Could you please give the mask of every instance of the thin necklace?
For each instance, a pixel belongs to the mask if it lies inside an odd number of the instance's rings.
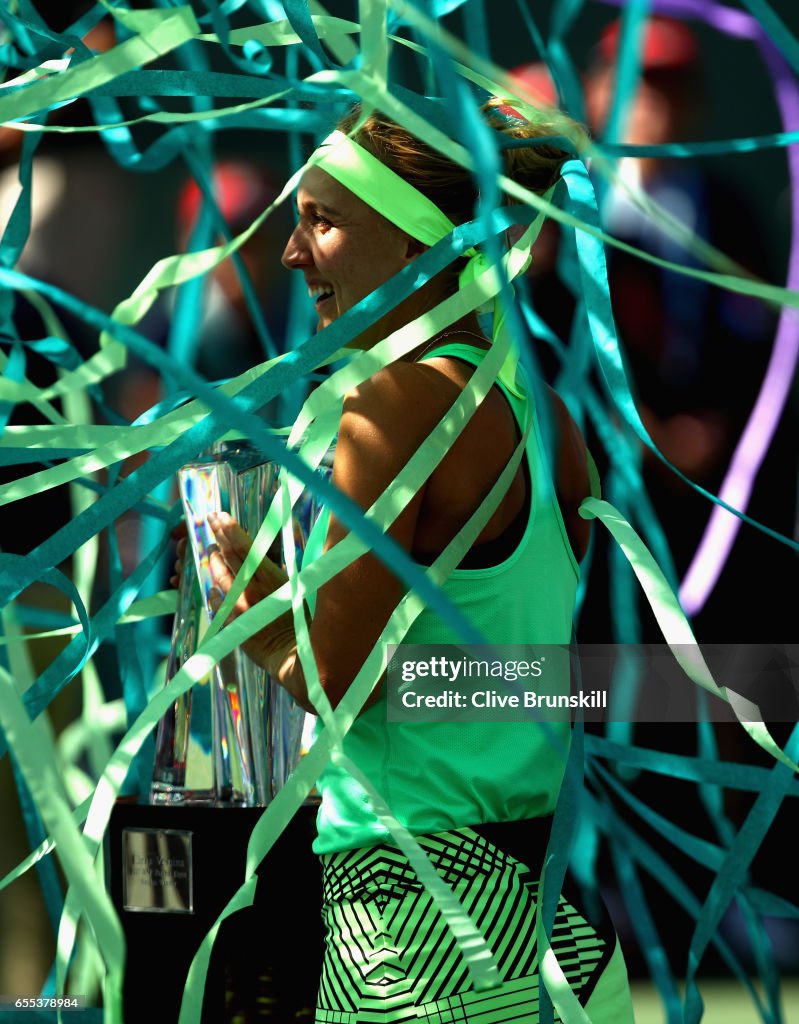
[[[457,335],[467,335],[487,343],[487,339],[482,335],[467,329],[458,329],[445,332],[436,336],[427,343],[422,350],[416,357],[414,362],[419,362],[423,356],[431,350],[434,345],[450,336]]]

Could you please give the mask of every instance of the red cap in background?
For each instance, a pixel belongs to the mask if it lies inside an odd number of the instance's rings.
[[[265,173],[255,166],[244,162],[220,161],[213,169],[213,188],[216,201],[223,216],[233,230],[243,230],[277,197],[277,190]],[[178,224],[181,230],[191,230],[196,222],[202,199],[200,188],[191,178],[183,187],[178,198],[177,209]]]
[[[558,100],[557,91],[546,63],[541,61],[519,65],[508,72],[511,78],[523,89],[528,93],[533,100],[549,106],[558,106]]]
[[[661,16],[654,16],[647,21],[643,34],[643,48],[640,56],[642,69],[650,71],[687,69],[698,60],[698,46],[693,32],[681,21]],[[606,63],[614,63],[617,55],[621,24],[619,20],[615,20],[605,29],[600,38],[598,50],[600,56]]]

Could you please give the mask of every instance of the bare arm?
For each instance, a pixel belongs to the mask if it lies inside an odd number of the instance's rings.
[[[345,397],[332,481],[365,512],[387,488],[448,409],[465,381],[449,379],[428,365],[398,363],[386,368]],[[374,646],[405,590],[401,581],[377,556],[366,552],[318,590],[310,637],[322,687],[335,708]],[[406,551],[412,551],[422,517],[435,549],[442,548],[479,503],[512,451],[513,429],[500,443],[501,427],[510,413],[500,397],[484,404],[445,458],[436,487],[422,486],[386,532]],[[557,489],[570,539],[578,559],[585,553],[590,527],[576,512],[588,489],[585,449],[581,435],[561,400],[552,392],[559,442]],[[289,612],[252,637],[243,649],[291,692],[298,703],[312,711],[290,616]],[[226,593],[249,548],[249,539],[228,516],[218,521],[215,528],[221,556],[212,560],[212,569],[219,589]],[[241,613],[285,582],[285,575],[269,562],[260,570],[237,603],[234,615]],[[332,515],[324,550],[332,548],[347,535],[348,529]],[[497,514],[497,521],[512,518],[512,510]],[[365,706],[377,700],[377,687]]]
[[[386,489],[445,412],[453,395],[451,389],[441,387],[440,380],[418,365],[398,363],[388,367],[349,394],[345,399],[334,464],[333,483],[365,511]],[[334,708],[338,704],[373,647],[405,590],[401,580],[378,558],[367,551],[319,589],[309,634],[322,686]],[[286,614],[252,637],[243,649],[280,681],[301,705],[311,710],[290,614]],[[211,561],[216,585],[226,594],[249,547],[249,538],[230,517],[219,517],[213,525],[220,551]],[[234,615],[240,614],[285,582],[285,575],[270,562],[261,567],[237,603]],[[424,484],[386,532],[405,550],[410,552],[425,490]],[[331,516],[325,547],[328,551],[346,536],[349,530],[335,516]],[[376,691],[368,703],[377,699]]]

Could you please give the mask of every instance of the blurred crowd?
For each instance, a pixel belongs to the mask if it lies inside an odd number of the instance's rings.
[[[639,412],[655,444],[678,469],[710,491],[716,492],[758,390],[773,339],[777,314],[762,304],[613,249],[608,252],[611,293],[620,339]],[[95,137],[74,136],[72,141],[44,139],[33,158],[31,230],[17,268],[107,312],[134,289],[156,258],[193,247],[202,200],[201,187],[182,164],[155,179],[123,170]],[[281,349],[288,325],[287,288],[279,260],[290,214],[287,209],[242,246],[238,268],[230,259],[209,275],[201,290],[190,354],[194,367],[210,380],[225,380],[266,358],[263,326]],[[746,270],[772,281],[779,277],[760,212],[726,179],[697,160],[624,158],[615,166],[619,182],[632,184]],[[709,129],[704,103],[702,55],[693,31],[684,23],[654,18],[645,31],[641,55],[641,76],[619,140],[645,146],[703,138]],[[773,542],[745,529],[719,587],[701,615],[700,636],[713,643],[735,636],[748,641],[780,639],[791,619],[789,607],[759,569],[775,560]],[[285,162],[253,147],[238,146],[221,147],[210,178],[219,215],[209,236],[212,245],[239,234],[273,201],[286,174]],[[31,930],[37,896],[25,883],[0,896],[0,992],[35,992],[41,985],[42,965],[32,951],[53,945]],[[655,509],[663,522],[678,572],[685,572],[707,521],[710,506],[647,451],[642,450],[643,475]],[[597,175],[604,227],[611,235],[664,260],[701,267],[699,259],[645,215],[623,187]],[[794,529],[796,463],[794,407],[761,472],[751,513],[785,534]],[[549,222],[538,244],[529,277],[536,310],[563,342],[569,341],[574,313],[571,292],[558,275],[559,228]],[[587,127],[601,142],[614,92],[620,27],[614,21],[603,34],[582,77]],[[50,495],[4,510],[4,548],[24,555],[71,517],[68,504]],[[125,371],[108,382],[102,397],[110,412],[130,423],[166,396],[164,381],[141,359],[131,358]],[[22,132],[0,127],[0,223],[7,223],[20,192]],[[581,624],[584,640],[610,642],[607,593],[591,592]],[[144,335],[168,348],[174,327],[174,297],[166,294],[140,325]],[[559,95],[544,65],[533,63],[513,70],[520,84],[544,103],[559,104]],[[12,327],[22,341],[46,334],[37,310],[20,298]],[[27,851],[20,820],[8,821],[0,874],[10,869]],[[79,318],[65,313],[62,320],[80,356],[93,352],[97,336]],[[30,354],[26,373],[37,385],[51,382],[55,372],[49,363]],[[97,51],[114,45],[113,27],[104,20],[84,42]],[[7,757],[0,778],[2,811],[14,805]],[[136,525],[122,523],[123,553],[136,558]],[[24,594],[23,600],[67,611],[49,592]],[[31,422],[31,408],[26,405],[10,422]],[[645,638],[657,639],[643,609]],[[25,533],[11,528],[23,510]],[[248,290],[258,298],[257,315],[246,298]],[[18,475],[18,467],[2,470],[2,480]],[[53,652],[40,648],[43,665]]]

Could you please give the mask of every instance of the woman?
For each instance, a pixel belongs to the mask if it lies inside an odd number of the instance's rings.
[[[485,722],[387,723],[384,687],[377,686],[345,739],[344,750],[420,844],[480,928],[498,964],[502,988],[475,993],[457,944],[356,779],[331,764],[318,783],[322,798],[315,849],[323,856],[327,947],[316,1021],[479,1020],[484,1023],[538,1020],[538,952],[535,939],[536,894],[549,823],[561,781],[568,742],[568,725],[543,730],[533,724]],[[521,461],[465,557],[443,585],[447,596],[495,644],[568,644],[579,569],[590,529],[577,510],[590,489],[583,440],[559,398],[549,393],[556,438],[553,492],[532,406],[530,383],[503,372],[426,481],[388,529],[391,536],[418,564],[431,565],[480,507],[529,430]],[[297,196],[299,220],[283,254],[284,265],[303,274],[323,329],[418,258],[442,230],[473,218],[476,196],[472,175],[382,116],[354,111],[341,123],[335,154],[323,146],[304,175]],[[333,483],[364,510],[372,506],[456,401],[490,348],[475,314],[470,312],[345,395],[333,470]],[[319,588],[309,633],[322,687],[334,709],[346,692],[406,590],[401,580],[379,558],[367,552]],[[613,932],[597,931],[561,896],[551,941],[557,960],[592,1021],[632,1021],[624,966]],[[251,638],[244,648],[306,707],[311,705],[291,623],[285,616]],[[434,277],[351,342],[363,350],[431,310],[458,290],[457,268]],[[566,154],[551,145],[505,149],[506,174],[541,195],[555,182]],[[211,564],[219,590],[227,594],[251,541],[227,515],[211,521],[220,547]],[[493,100],[484,111],[489,126],[514,138],[561,134],[559,128],[529,122],[501,100]],[[403,643],[457,643],[460,639],[432,609],[423,609]],[[241,596],[233,614],[240,614],[285,581],[278,569],[266,561]],[[333,514],[318,525],[309,547],[334,548],[349,532]],[[417,215],[444,223],[430,233],[408,229],[408,210],[395,197],[403,191]]]

